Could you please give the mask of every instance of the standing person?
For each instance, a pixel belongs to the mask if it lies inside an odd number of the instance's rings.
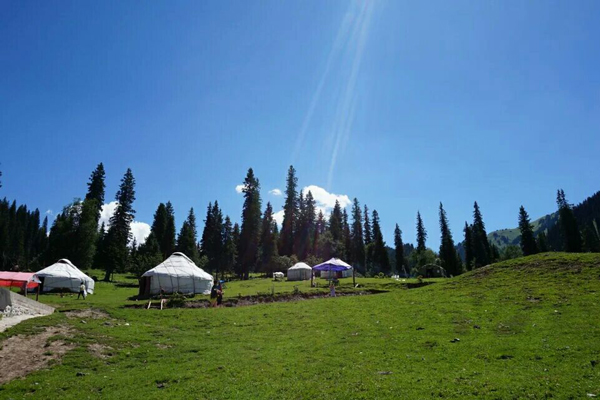
[[[218,292],[217,287],[218,286],[214,285],[211,290],[210,297],[210,303],[211,307],[216,307],[217,303]]]
[[[82,296],[85,301],[86,297],[86,289],[85,285],[83,281],[81,281],[81,283],[79,287],[79,291],[77,299],[78,299]]]
[[[217,294],[217,306],[221,306],[222,305],[223,295],[223,290],[221,285],[220,282],[218,287]]]
[[[335,286],[333,281],[331,281],[330,284],[330,297],[336,297],[335,290]]]
[[[166,300],[164,288],[163,290],[161,287],[160,292],[160,309],[162,310],[164,305],[166,304]]]

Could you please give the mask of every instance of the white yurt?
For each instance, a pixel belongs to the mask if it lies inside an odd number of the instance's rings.
[[[140,285],[139,296],[150,296],[159,294],[162,288],[165,293],[198,294],[210,294],[213,284],[213,277],[200,268],[189,258],[184,254],[179,252],[175,252],[163,262],[157,266],[145,272],[140,280]]]
[[[36,273],[37,277],[42,281],[42,291],[45,292],[51,291],[57,289],[66,289],[78,293],[82,282],[84,283],[88,294],[93,294],[94,290],[94,280],[82,272],[67,259],[60,259],[59,261],[41,270]]]
[[[312,273],[312,268],[305,263],[299,262],[293,266],[288,269],[287,274],[287,280],[289,281],[310,280]]]

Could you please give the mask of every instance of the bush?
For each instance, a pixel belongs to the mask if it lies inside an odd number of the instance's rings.
[[[170,298],[168,299],[167,306],[170,308],[179,308],[184,306],[186,301],[186,300],[185,296],[180,293],[175,292],[177,293],[172,294]]]

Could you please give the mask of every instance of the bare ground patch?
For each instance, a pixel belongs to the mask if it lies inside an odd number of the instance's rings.
[[[90,308],[90,309],[77,310],[64,312],[66,316],[71,319],[80,318],[103,319],[107,319],[111,317],[105,312],[100,310]]]
[[[113,348],[109,346],[98,343],[93,343],[88,346],[88,350],[89,350],[91,354],[98,358],[102,359],[106,359],[112,357],[113,353],[112,355]]]
[[[32,335],[19,335],[11,337],[0,343],[0,381],[0,385],[10,381],[14,379],[23,377],[34,371],[44,368],[53,360],[58,360],[67,352],[76,346],[71,343],[67,343],[61,340],[48,340],[57,335],[68,337],[72,336],[68,327],[60,326],[46,328],[43,332]]]

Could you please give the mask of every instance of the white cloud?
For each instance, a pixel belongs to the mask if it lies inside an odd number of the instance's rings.
[[[103,205],[101,211],[100,219],[98,224],[101,226],[103,222],[104,224],[107,229],[109,225],[109,221],[115,210],[118,204],[117,200],[111,202]]]
[[[279,211],[274,213],[273,216],[274,219],[279,226],[281,226],[283,222],[284,211],[283,209]]]
[[[235,187],[236,192],[240,194],[243,192],[244,186],[245,185],[241,184]]]
[[[316,203],[316,213],[318,214],[320,210],[326,217],[330,214],[335,205],[336,199],[339,203],[342,210],[351,204],[350,196],[330,193],[326,190],[316,185],[310,185],[303,188],[302,191],[305,197],[310,190]],[[283,221],[284,210],[281,210],[274,213],[273,217],[280,227]]]
[[[271,194],[275,196],[280,196],[282,195],[282,191],[280,189],[276,188],[271,190],[270,189],[269,194]]]
[[[346,195],[339,195],[332,193],[330,193],[325,189],[315,185],[310,185],[303,188],[302,191],[305,197],[310,190],[315,200],[318,209],[324,210],[324,213],[329,213],[335,205],[336,200],[338,201],[342,209],[346,207],[351,204],[350,198]]]
[[[131,228],[132,234],[136,241],[138,245],[144,243],[146,239],[150,233],[151,229],[150,225],[146,223],[137,221],[133,221],[131,224]]]
[[[130,226],[132,234],[138,244],[138,245],[144,243],[146,239],[149,234],[151,229],[150,225],[144,222],[137,221],[133,221]],[[110,224],[110,219],[114,212],[118,204],[117,200],[109,203],[102,206],[100,219],[99,221],[99,225],[105,224],[105,229],[109,229],[108,228]]]
[[[45,213],[45,215],[51,216],[53,215],[53,211],[50,209],[48,209]]]

